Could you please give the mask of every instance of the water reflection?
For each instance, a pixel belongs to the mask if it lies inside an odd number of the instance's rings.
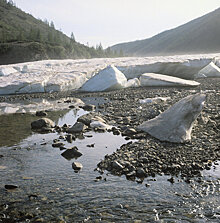
[[[74,98],[65,98],[57,100],[50,100],[38,98],[35,99],[29,100],[28,100],[13,102],[4,102],[0,103],[0,115],[10,114],[15,113],[33,113],[37,111],[41,111],[45,110],[54,111],[66,109],[68,109],[70,105],[74,105],[76,107],[84,104],[80,99]]]
[[[35,120],[39,119],[39,117],[37,117],[33,114],[28,113],[22,114],[16,113],[14,114],[0,115],[0,147],[5,146],[12,146],[17,144],[23,140],[34,133],[31,130],[31,122]],[[70,124],[74,124],[77,118],[81,115],[87,113],[82,110],[82,109],[79,110],[75,109],[71,109],[73,110],[68,110],[54,111],[48,112],[48,116],[47,117],[54,121],[57,124],[61,126],[66,123]]]

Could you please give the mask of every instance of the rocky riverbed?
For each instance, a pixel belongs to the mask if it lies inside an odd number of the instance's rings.
[[[38,98],[57,99],[65,97],[69,99],[69,103],[71,103],[71,98],[79,98],[88,105],[95,105],[83,107],[86,109],[92,110],[109,125],[114,126],[110,131],[115,135],[120,135],[124,136],[126,140],[130,140],[115,151],[115,152],[104,155],[101,161],[97,161],[97,165],[96,169],[100,175],[98,179],[105,179],[101,175],[110,173],[113,175],[124,176],[129,180],[136,181],[141,184],[146,179],[153,179],[158,176],[169,175],[168,181],[173,184],[183,180],[187,183],[195,182],[199,183],[203,182],[202,174],[203,170],[210,170],[212,166],[217,169],[220,158],[220,133],[220,78],[214,78],[212,79],[202,79],[198,81],[202,84],[195,88],[133,88],[101,93],[90,93],[68,92],[62,93],[1,96],[0,102],[15,102],[25,100],[33,100],[33,98]],[[181,99],[189,95],[197,93],[201,91],[207,95],[205,105],[193,128],[191,141],[186,143],[178,143],[162,142],[154,138],[148,134],[137,130],[137,126],[146,121],[153,118]],[[157,97],[171,97],[165,101],[141,104],[140,99],[152,98]],[[62,132],[67,135],[71,135],[67,132],[68,126],[65,125],[61,126],[56,126],[55,131]],[[92,130],[91,128],[82,129],[82,134],[72,133],[73,137],[80,137]],[[149,183],[144,185],[148,187]]]
[[[201,171],[205,169],[209,170],[212,163],[220,159],[220,138],[220,115],[219,111],[220,107],[220,81],[218,77],[211,79],[200,79],[201,85],[196,88],[134,88],[101,93],[83,93],[71,92],[47,94],[34,94],[0,97],[0,101],[4,101],[31,100],[38,97],[43,98],[57,99],[61,97],[75,97],[84,99],[87,104],[91,103],[95,105],[91,107],[91,110],[96,110],[97,114],[105,118],[107,122],[114,126],[112,130],[114,134],[122,134],[127,140],[132,139],[136,139],[135,143],[130,142],[120,147],[112,154],[107,154],[99,164],[97,170],[101,172],[105,170],[117,175],[126,175],[127,179],[133,180],[137,177],[141,179],[150,176],[165,174],[180,176],[188,182],[193,176],[201,176]],[[137,130],[136,127],[140,124],[155,117],[179,100],[187,96],[198,92],[202,92],[207,95],[204,109],[198,118],[192,132],[192,141],[185,143],[178,143],[162,142],[154,138],[148,134]],[[154,98],[157,97],[171,97],[168,101],[155,102],[151,103],[141,104],[139,100],[147,98]],[[104,98],[104,102],[100,102],[100,98]]]
[[[220,107],[219,103],[220,95],[219,87],[220,85],[219,79],[207,79],[201,81],[201,87],[194,89],[175,89],[171,88],[157,89],[133,89],[117,92],[105,93],[104,97],[108,97],[111,102],[105,104],[102,111],[110,121],[114,121],[116,126],[119,127],[121,133],[128,139],[138,139],[138,141],[121,146],[115,153],[106,155],[102,161],[98,165],[98,169],[101,173],[104,169],[116,175],[126,175],[127,179],[135,180],[137,177],[139,182],[146,177],[164,174],[171,175],[170,181],[174,183],[173,176],[181,176],[186,182],[190,182],[190,179],[195,176],[200,177],[203,169],[209,170],[213,162],[218,165],[216,161],[220,159],[220,138],[220,115],[219,111]],[[136,127],[144,121],[151,119],[155,117],[177,101],[186,96],[200,91],[204,92],[207,96],[204,108],[193,129],[191,142],[180,144],[176,143],[162,142],[145,133],[136,130]],[[146,104],[140,104],[138,100],[146,98],[151,98],[158,97],[168,97],[172,98],[166,102]]]

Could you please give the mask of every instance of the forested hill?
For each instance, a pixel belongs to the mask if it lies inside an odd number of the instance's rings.
[[[0,64],[6,64],[39,60],[46,59],[63,59],[67,58],[72,59],[81,58],[108,57],[121,56],[109,50],[103,50],[102,46],[101,44],[96,47],[89,47],[79,43],[76,41],[73,32],[70,38],[60,31],[56,30],[53,22],[44,21],[35,18],[31,15],[24,12],[15,6],[12,0],[0,0]]]
[[[211,53],[220,52],[220,7],[214,11],[203,16],[193,20],[185,24],[173,29],[165,31],[151,38],[137,41],[118,44],[111,47],[112,50],[123,51],[125,55],[141,56],[166,55],[184,54],[203,53]]]

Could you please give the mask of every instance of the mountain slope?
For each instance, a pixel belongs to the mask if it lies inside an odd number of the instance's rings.
[[[95,48],[86,46],[75,41],[74,35],[70,38],[61,32],[55,29],[53,22],[43,21],[35,18],[31,15],[24,12],[20,9],[16,7],[12,1],[0,0],[0,64],[14,63],[38,60],[45,59],[63,59],[68,58],[72,59],[81,58],[104,57],[110,57],[117,56],[110,51],[104,51],[101,44]]]
[[[112,50],[120,51],[121,49],[127,55],[145,56],[150,55],[168,55],[175,54],[198,53],[212,53],[220,51],[220,7],[218,9],[201,17],[198,18],[178,27],[161,33],[151,38],[132,42],[118,44],[111,47]]]

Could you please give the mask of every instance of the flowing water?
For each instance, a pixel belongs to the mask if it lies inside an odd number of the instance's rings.
[[[95,169],[97,164],[106,154],[110,154],[123,144],[128,142],[121,136],[117,136],[107,132],[103,133],[87,132],[84,139],[78,139],[72,143],[64,142],[66,147],[76,146],[83,155],[76,160],[83,164],[83,169],[76,174],[72,168],[72,160],[67,160],[62,156],[59,148],[52,148],[53,140],[59,138],[60,134],[56,133],[44,134],[33,133],[30,128],[30,123],[37,118],[30,114],[11,114],[0,116],[0,155],[4,156],[0,158],[0,219],[7,219],[9,213],[21,212],[32,214],[32,219],[28,215],[25,222],[220,222],[220,171],[217,165],[213,166],[212,171],[205,171],[201,183],[197,178],[189,184],[176,177],[173,185],[167,180],[171,176],[160,176],[153,178],[147,178],[141,185],[133,181],[129,181],[122,177],[104,173],[101,179],[97,178],[101,175]],[[53,119],[58,125],[73,124],[80,115],[85,114],[84,110],[64,110],[56,112],[50,112],[48,117]],[[16,190],[10,191],[3,188],[7,183],[19,186]],[[94,147],[87,147],[94,143]]]

